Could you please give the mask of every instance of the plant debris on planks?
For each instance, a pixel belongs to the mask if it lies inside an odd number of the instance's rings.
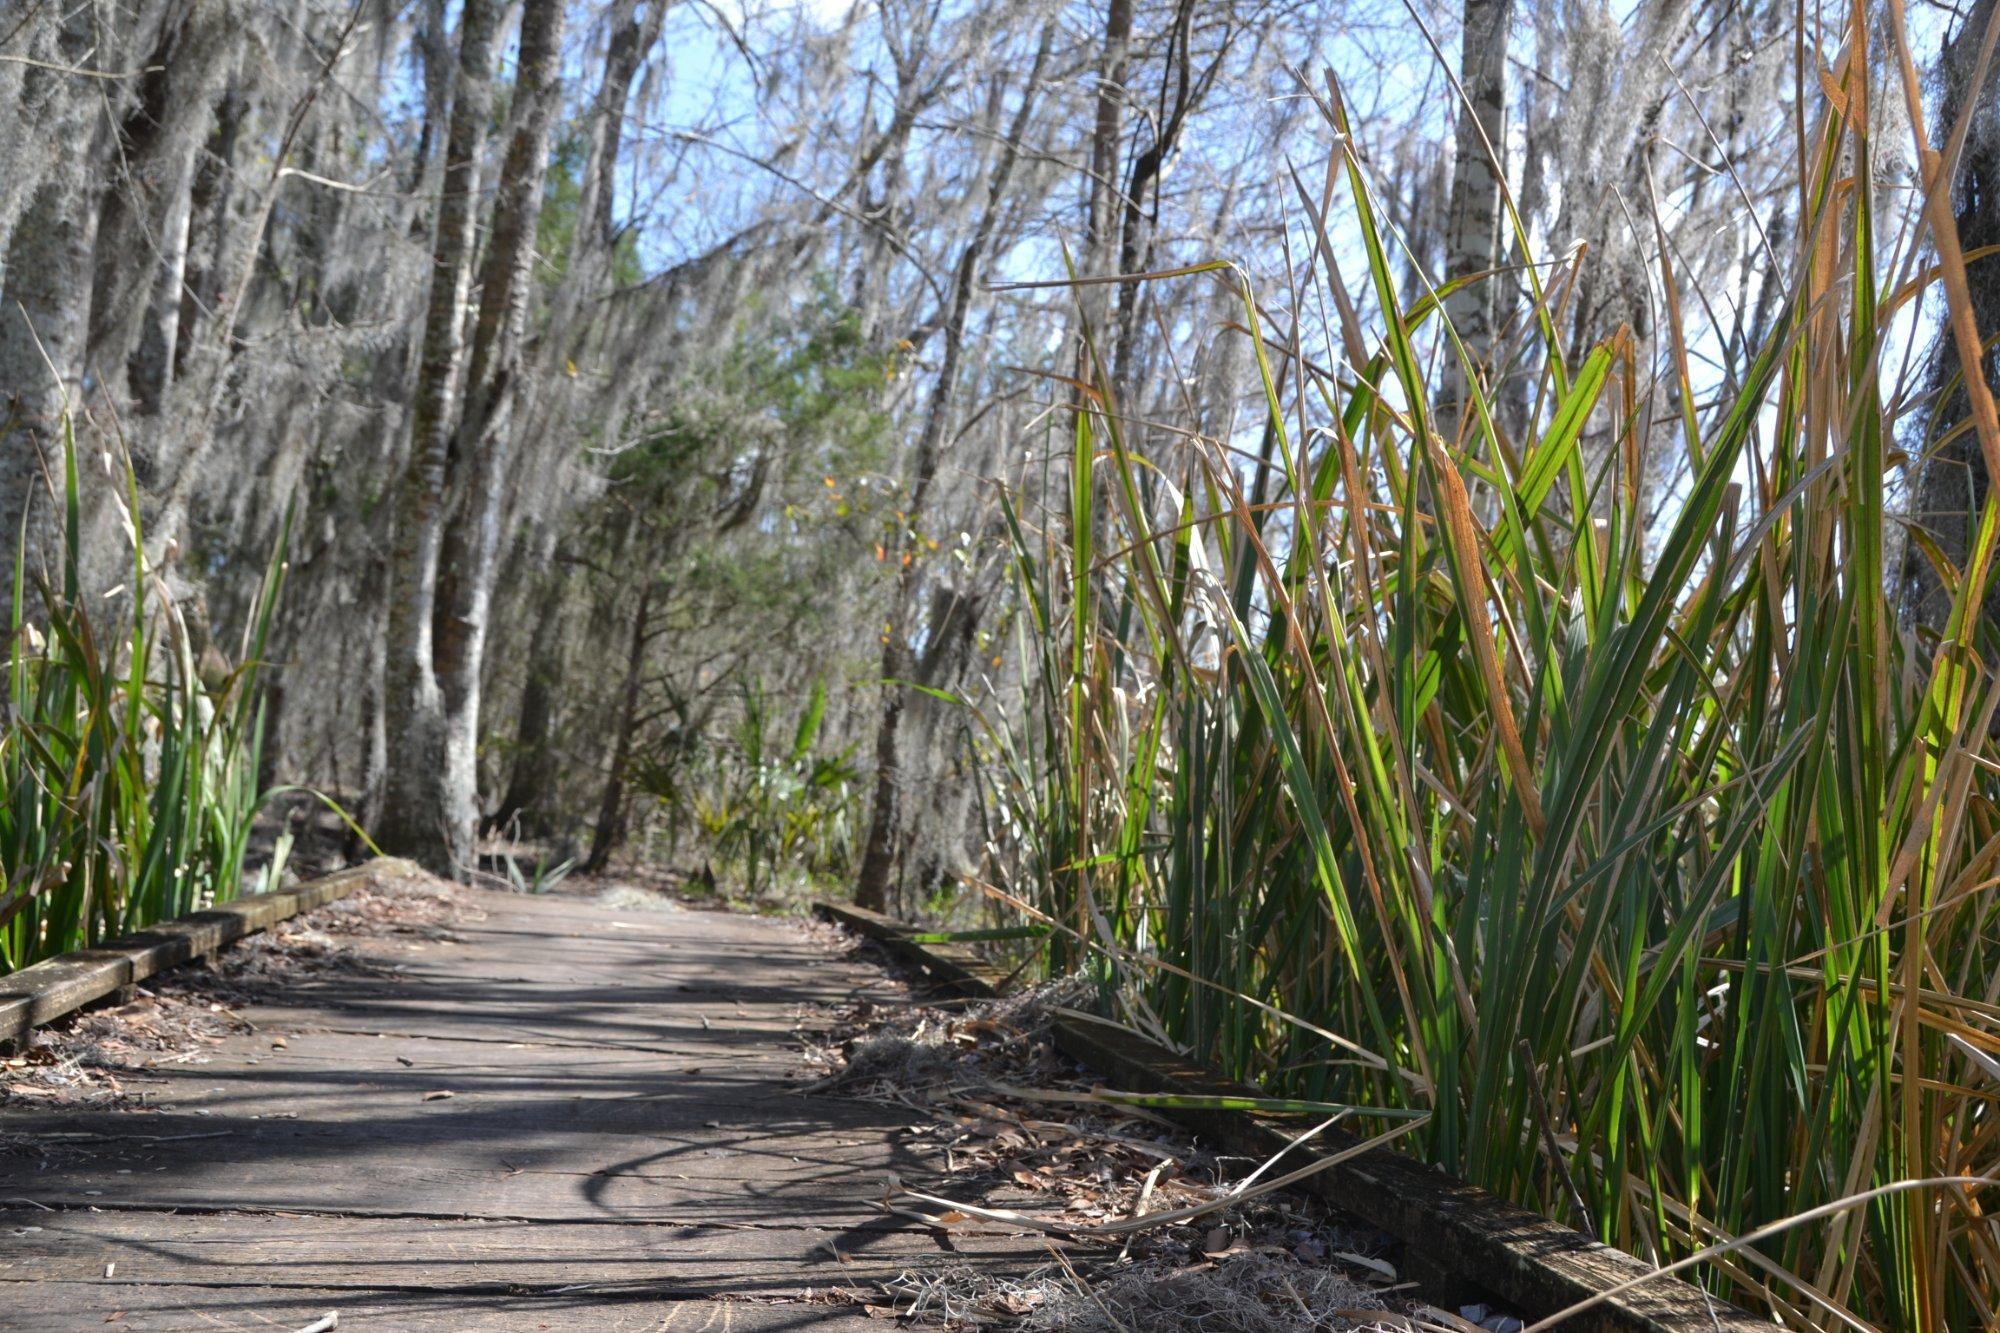
[[[243,939],[205,959],[161,973],[139,984],[135,998],[120,1004],[79,1011],[34,1032],[26,1052],[0,1061],[0,1105],[55,1109],[83,1106],[140,1110],[147,1106],[146,1073],[168,1065],[206,1063],[209,1051],[229,1035],[252,1030],[236,1007],[308,979],[340,975],[377,976],[393,972],[361,954],[351,942],[403,934],[445,941],[453,938],[446,925],[480,918],[453,886],[439,880],[405,878],[388,890],[369,883],[333,903]]]
[[[811,1092],[886,1101],[929,1117],[907,1133],[931,1144],[944,1161],[949,1180],[925,1192],[964,1203],[947,1209],[890,1191],[882,1204],[890,1212],[950,1230],[1020,1230],[1052,1235],[1050,1264],[1017,1279],[1001,1279],[966,1268],[905,1275],[876,1294],[852,1293],[871,1312],[949,1328],[1012,1327],[1027,1330],[1203,1329],[1209,1333],[1276,1333],[1280,1330],[1442,1329],[1507,1333],[1521,1322],[1474,1306],[1456,1315],[1419,1302],[1396,1274],[1391,1240],[1336,1217],[1311,1197],[1282,1191],[1230,1202],[1231,1186],[1263,1164],[1214,1155],[1179,1127],[1141,1107],[1108,1104],[1092,1097],[1098,1080],[1056,1050],[1048,1028],[1054,1011],[1085,999],[1089,986],[1072,978],[990,1001],[928,1004],[913,998],[902,981],[885,979],[881,987],[842,1010],[820,1014],[806,1033]],[[1080,1233],[1108,1223],[1209,1205],[1215,1210],[1100,1242]],[[1009,1225],[1010,1216],[1039,1225]]]

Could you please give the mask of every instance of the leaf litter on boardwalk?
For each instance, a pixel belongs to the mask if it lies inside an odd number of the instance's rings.
[[[0,1104],[49,1109],[81,1107],[142,1109],[148,1094],[131,1086],[162,1066],[207,1063],[209,1051],[228,1037],[254,1030],[235,1008],[304,980],[337,976],[383,976],[393,971],[364,957],[349,941],[397,935],[449,940],[447,923],[461,924],[481,917],[454,887],[442,881],[405,874],[389,889],[366,883],[342,899],[238,941],[202,961],[167,970],[141,983],[135,998],[122,1004],[80,1011],[33,1032],[25,1052],[0,1061]],[[276,1036],[272,1048],[285,1049],[285,1037]]]
[[[1044,1234],[1052,1262],[1015,1279],[965,1266],[905,1273],[874,1297],[852,1294],[871,1313],[950,1328],[1013,1327],[1025,1330],[1203,1330],[1207,1333],[1453,1327],[1452,1316],[1416,1301],[1396,1274],[1391,1240],[1330,1213],[1316,1200],[1282,1190],[1252,1198],[1231,1197],[1256,1164],[1219,1156],[1148,1107],[1099,1099],[1096,1079],[1056,1050],[1050,1020],[1088,995],[1088,984],[1069,978],[988,1002],[920,1003],[899,982],[817,1018],[807,1037],[808,1092],[881,1101],[921,1113],[929,1121],[905,1131],[913,1147],[926,1143],[943,1157],[948,1183],[914,1192],[893,1181],[881,1203],[886,1211],[951,1232],[972,1229]],[[1159,1214],[1161,1221],[1094,1244],[1088,1233]],[[1051,1092],[1060,1093],[1061,1119],[1052,1118]]]

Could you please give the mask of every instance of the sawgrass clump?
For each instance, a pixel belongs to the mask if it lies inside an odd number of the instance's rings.
[[[1128,411],[1101,364],[1081,391],[1071,448],[1042,494],[1007,497],[1023,606],[1023,719],[987,719],[1004,801],[1000,892],[1052,927],[1052,966],[1090,958],[1138,1022],[1231,1072],[1294,1096],[1420,1113],[1402,1144],[1454,1172],[1662,1263],[1880,1187],[1927,1179],[1721,1254],[1691,1276],[1795,1327],[1855,1319],[1902,1328],[1989,1327],[2000,1304],[2000,1241],[1980,1179],[2000,1171],[2000,1130],[1992,1114],[2000,1042],[1996,650],[1986,605],[2000,512],[1988,491],[1970,559],[1942,570],[1951,608],[1942,625],[1904,625],[1886,565],[1899,404],[1880,376],[1902,351],[1894,320],[1935,287],[1950,309],[1966,302],[1964,262],[1883,248],[1867,106],[1902,89],[1873,87],[1862,33],[1828,71],[1807,70],[1796,181],[1801,212],[1770,332],[1750,347],[1692,346],[1681,317],[1701,300],[1662,262],[1658,391],[1627,332],[1577,345],[1565,303],[1587,254],[1520,270],[1528,313],[1504,397],[1441,319],[1439,292],[1410,300],[1336,94],[1320,102],[1336,146],[1325,183],[1301,184],[1299,231],[1312,272],[1282,327],[1246,277],[1220,263],[1195,272],[1239,287],[1240,323],[1260,366],[1265,413],[1254,443],[1172,434]],[[1665,496],[1642,496],[1645,461],[1666,436],[1686,459],[1686,479]],[[1466,366],[1466,400],[1446,402],[1443,359]]]

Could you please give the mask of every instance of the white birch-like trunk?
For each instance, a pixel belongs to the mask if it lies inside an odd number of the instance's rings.
[[[394,541],[389,562],[383,701],[386,748],[379,810],[375,814],[377,839],[386,850],[412,857],[436,873],[456,874],[469,850],[465,839],[455,839],[446,779],[445,709],[434,661],[433,616],[442,533],[441,514],[448,450],[456,421],[465,318],[474,259],[479,167],[491,110],[491,70],[498,0],[466,0],[461,13],[459,54],[433,248],[433,265],[412,419],[410,451],[398,488]]]
[[[1453,138],[1453,175],[1448,206],[1445,279],[1453,282],[1498,268],[1504,255],[1502,208],[1508,34],[1512,23],[1513,0],[1464,0],[1459,78],[1467,102],[1458,106]],[[1503,282],[1494,276],[1471,282],[1447,295],[1443,310],[1476,369],[1490,369]],[[1471,401],[1465,367],[1449,348],[1444,355],[1445,380],[1438,427],[1447,442],[1467,435],[1466,413]]]
[[[496,565],[515,404],[521,389],[520,345],[532,283],[533,246],[545,179],[549,136],[558,105],[562,0],[530,0],[524,7],[510,138],[498,181],[462,390],[457,383],[474,248],[476,165],[491,98],[489,79],[494,11],[488,0],[469,0],[462,17],[460,72],[449,131],[433,282],[415,410],[411,458],[403,483],[391,579],[385,693],[389,753],[380,820],[384,846],[416,858],[437,874],[463,875],[474,866],[478,813],[477,751],[481,668]]]

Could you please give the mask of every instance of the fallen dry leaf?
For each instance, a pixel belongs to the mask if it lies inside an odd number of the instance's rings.
[[[1345,1250],[1335,1251],[1335,1257],[1350,1264],[1371,1270],[1382,1275],[1391,1281],[1397,1280],[1398,1272],[1396,1268],[1385,1261]]]

